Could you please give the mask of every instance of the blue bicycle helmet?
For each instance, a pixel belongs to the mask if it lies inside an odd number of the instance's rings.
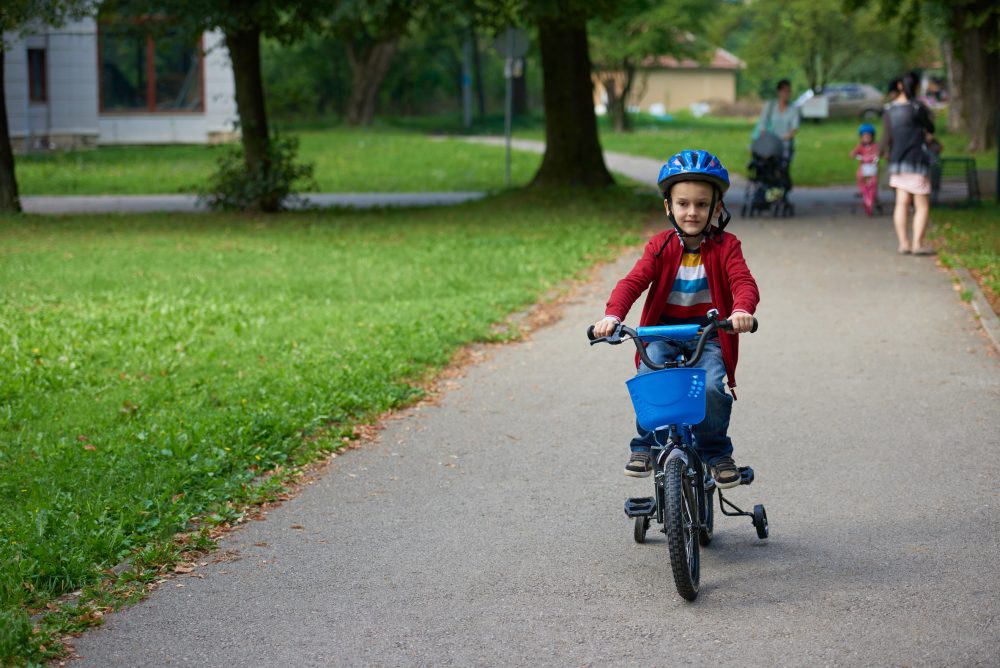
[[[874,139],[876,133],[876,129],[872,124],[868,123],[864,123],[859,126],[858,131],[858,135],[860,136],[866,133],[870,133]]]
[[[721,201],[723,196],[730,186],[729,173],[717,157],[706,151],[696,150],[684,150],[674,155],[661,167],[657,183],[665,199],[670,201],[670,189],[676,182],[691,181],[699,181],[708,183],[714,186],[713,195],[710,210],[715,211],[717,201]],[[723,210],[718,217],[718,230],[721,234],[731,217],[723,202]],[[671,211],[667,215],[679,237],[700,235],[688,235],[682,231]]]
[[[730,183],[728,172],[719,159],[706,151],[694,150],[684,150],[674,155],[661,167],[657,183],[665,198],[669,197],[670,186],[679,181],[700,181],[707,182],[715,186],[723,194],[728,190]]]

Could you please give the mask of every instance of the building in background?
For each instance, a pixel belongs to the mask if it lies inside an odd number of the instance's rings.
[[[745,63],[733,54],[718,47],[709,62],[703,63],[690,59],[679,60],[672,56],[662,56],[646,59],[638,70],[628,104],[630,110],[658,114],[688,109],[694,104],[720,103],[733,104],[736,100],[737,76],[739,71],[745,67]],[[607,97],[599,81],[595,77],[595,103],[599,109],[605,105]]]
[[[117,25],[90,18],[58,28],[43,26],[19,39],[6,35],[10,48],[5,51],[4,82],[10,135],[15,150],[119,144],[205,143],[234,139],[237,118],[232,67],[220,32],[189,35],[148,22]]]

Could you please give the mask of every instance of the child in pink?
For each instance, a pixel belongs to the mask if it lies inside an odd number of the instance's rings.
[[[864,207],[867,215],[871,216],[877,200],[878,178],[878,166],[879,148],[875,141],[875,127],[865,122],[858,129],[860,140],[851,152],[851,157],[860,161],[856,176]]]

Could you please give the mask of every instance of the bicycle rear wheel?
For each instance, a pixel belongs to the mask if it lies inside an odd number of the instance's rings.
[[[664,523],[672,572],[676,587],[680,595],[687,600],[692,601],[698,596],[700,576],[699,518],[697,495],[693,479],[686,474],[686,465],[679,457],[668,461],[664,474]]]

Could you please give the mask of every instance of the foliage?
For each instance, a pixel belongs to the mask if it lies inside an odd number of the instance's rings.
[[[61,25],[67,21],[80,18],[92,12],[96,0],[5,0],[0,5],[0,38],[6,37],[3,33],[11,32],[17,34],[37,23],[56,26]]]
[[[265,40],[262,45],[262,76],[267,102],[268,113],[273,118],[282,119],[344,116],[350,84],[349,68],[342,44],[311,33],[292,44],[286,44],[274,39]]]
[[[897,18],[882,18],[874,8],[863,8],[852,13],[844,10],[839,3],[819,3],[808,0],[758,0],[750,4],[736,3],[724,5],[712,29],[717,40],[747,62],[747,69],[740,77],[739,92],[767,98],[773,97],[776,84],[782,77],[791,80],[794,89],[815,88],[834,81],[857,81],[871,83],[881,90],[887,82],[918,62],[937,59],[937,43],[922,25],[907,30]]]
[[[101,571],[132,555],[137,562],[173,559],[169,550],[142,551],[167,541],[193,521],[231,521],[239,514],[229,502],[247,498],[268,472],[295,466],[340,446],[356,425],[420,397],[419,382],[434,374],[464,343],[507,338],[493,326],[612,253],[611,247],[634,238],[652,203],[624,189],[593,196],[513,194],[459,207],[358,212],[309,212],[258,218],[210,214],[0,219],[0,391],[0,585],[0,614],[7,643],[23,644],[24,616],[59,595],[102,579]]]
[[[101,13],[105,18],[125,21],[150,15],[158,15],[170,18],[162,24],[180,25],[192,30],[209,30],[218,29],[228,33],[252,27],[259,28],[263,35],[289,42],[299,38],[313,26],[318,14],[327,7],[329,3],[310,0],[250,0],[246,1],[224,0],[101,0]]]
[[[254,211],[262,201],[275,201],[284,207],[296,201],[295,193],[304,189],[315,189],[315,182],[313,178],[314,166],[308,163],[297,163],[298,139],[294,137],[284,137],[274,130],[267,145],[267,158],[265,162],[249,165],[241,150],[230,150],[218,159],[216,172],[211,176],[199,194],[211,209],[226,211]],[[261,166],[266,163],[266,169]]]
[[[709,59],[714,45],[704,38],[704,24],[718,3],[695,0],[631,0],[619,4],[613,15],[592,20],[588,26],[590,49],[595,71],[609,98],[608,105],[617,129],[626,129],[628,125],[626,110],[637,72],[644,59],[670,55],[679,58]]]

